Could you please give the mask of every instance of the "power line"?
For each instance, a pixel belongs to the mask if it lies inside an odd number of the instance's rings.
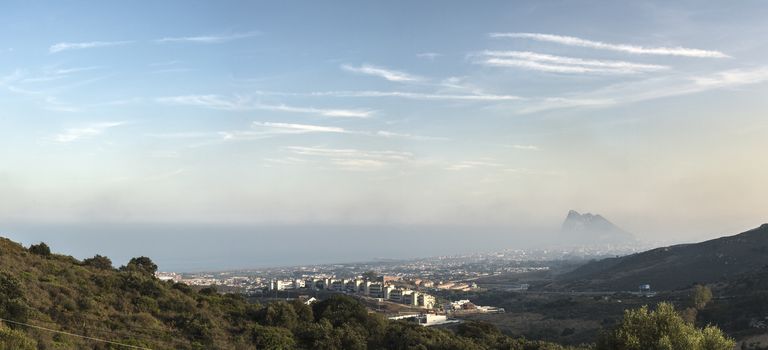
[[[128,331],[118,331],[92,327],[84,324],[78,326],[79,330],[106,333],[122,336],[129,336],[133,338],[139,337],[145,340],[154,340],[159,335],[166,335],[167,333],[162,330],[145,327],[122,325],[124,328],[128,328]],[[37,318],[39,319],[31,319],[32,321],[57,325],[60,323],[50,320],[45,320]],[[167,340],[168,341],[187,344],[186,342],[181,339],[175,337]],[[105,321],[89,318],[84,318],[84,321],[95,322],[100,323]],[[32,312],[36,312],[37,310],[27,305],[23,305]],[[148,334],[144,332],[153,332],[157,334]]]
[[[40,326],[30,324],[22,322],[14,321],[1,318],[0,317],[0,321],[30,327],[37,329],[70,336],[77,337],[89,340],[111,344],[125,347],[134,349],[147,350],[152,350],[150,348],[132,345],[117,342],[103,339],[86,336],[67,332],[48,328]]]

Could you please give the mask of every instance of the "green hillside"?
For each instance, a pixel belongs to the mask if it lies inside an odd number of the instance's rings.
[[[37,245],[27,249],[7,239],[0,239],[0,318],[7,320],[0,323],[0,349],[128,349],[132,347],[103,342],[107,341],[151,349],[530,349],[564,349],[558,345],[509,338],[491,326],[474,323],[461,324],[455,333],[445,330],[421,327],[413,324],[389,321],[380,315],[369,313],[356,299],[340,296],[319,302],[310,307],[298,302],[278,302],[265,305],[251,304],[239,295],[222,295],[211,289],[194,290],[183,284],[159,281],[154,276],[156,267],[149,258],[137,258],[119,269],[113,268],[108,258],[98,256],[80,261],[68,256],[51,254],[46,245]]]

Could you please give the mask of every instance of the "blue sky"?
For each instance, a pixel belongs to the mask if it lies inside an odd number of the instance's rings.
[[[768,81],[768,4],[758,1],[731,2],[493,1],[478,3],[452,1],[206,2],[199,1],[55,2],[10,1],[0,7],[0,221],[18,223],[218,223],[254,225],[479,225],[521,227],[557,226],[569,209],[599,212],[645,238],[690,237],[735,231],[763,223],[768,209],[767,105]]]

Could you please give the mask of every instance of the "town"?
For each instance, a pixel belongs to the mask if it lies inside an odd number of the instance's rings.
[[[616,247],[612,249],[577,248],[554,250],[514,250],[453,256],[443,256],[404,260],[384,260],[369,262],[265,268],[261,269],[196,273],[158,272],[157,277],[161,280],[179,282],[199,288],[213,286],[221,293],[240,293],[261,302],[269,302],[273,300],[300,299],[309,303],[336,293],[352,296],[362,301],[372,310],[386,314],[389,318],[411,320],[425,326],[458,322],[448,317],[476,314],[504,313],[503,307],[477,305],[465,297],[465,293],[480,293],[489,288],[520,292],[525,292],[529,286],[525,281],[500,285],[489,285],[482,283],[492,277],[507,275],[546,274],[578,261],[616,254]]]

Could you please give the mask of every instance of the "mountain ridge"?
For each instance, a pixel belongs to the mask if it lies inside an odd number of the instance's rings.
[[[718,238],[698,243],[681,244],[657,248],[642,252],[621,257],[605,259],[589,263],[560,276],[552,287],[563,287],[584,290],[634,290],[641,284],[650,284],[654,289],[669,290],[685,288],[695,283],[714,283],[734,275],[758,270],[768,264],[768,223],[738,234]]]

